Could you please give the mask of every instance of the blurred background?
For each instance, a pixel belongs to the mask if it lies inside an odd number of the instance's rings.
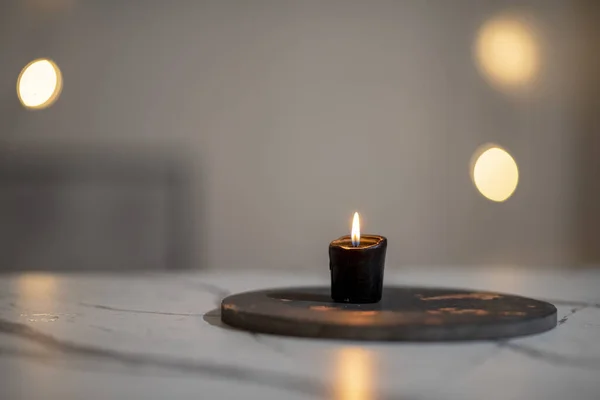
[[[204,0],[188,1],[3,0],[0,11],[0,270],[117,270],[210,268],[326,269],[328,242],[349,232],[353,212],[361,212],[363,232],[388,236],[388,269],[411,265],[450,265],[585,266],[600,262],[600,170],[599,105],[600,3],[594,0]]]

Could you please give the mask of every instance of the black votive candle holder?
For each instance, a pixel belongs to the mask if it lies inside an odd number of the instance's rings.
[[[351,236],[344,236],[331,242],[329,246],[329,250],[331,277],[331,297],[335,302],[352,303],[375,303],[380,301],[382,296],[384,270],[387,241],[386,237],[375,235],[361,235],[359,246],[353,246]]]

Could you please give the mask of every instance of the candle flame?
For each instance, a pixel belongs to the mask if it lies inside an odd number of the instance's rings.
[[[358,212],[354,212],[353,220],[351,232],[351,238],[352,244],[355,248],[356,247],[360,245],[360,223],[359,216]]]

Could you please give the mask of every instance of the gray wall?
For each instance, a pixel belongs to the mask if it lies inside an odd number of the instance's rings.
[[[22,153],[51,146],[66,149],[174,149],[188,164],[191,184],[185,218],[193,223],[193,265],[212,268],[327,268],[327,243],[348,232],[353,211],[362,212],[365,231],[386,235],[389,240],[388,265],[423,264],[495,264],[560,265],[587,262],[580,245],[588,212],[581,211],[580,151],[600,153],[586,145],[574,97],[582,97],[574,88],[582,31],[578,27],[581,10],[573,1],[423,0],[244,0],[200,1],[175,0],[67,1],[3,2],[0,14],[0,77],[2,146],[9,152]],[[542,67],[533,84],[506,91],[482,75],[472,54],[479,28],[487,21],[510,12],[533,29]],[[518,162],[521,178],[515,195],[504,203],[492,203],[478,194],[469,177],[469,160],[478,146],[491,141],[506,147]],[[19,105],[14,88],[18,72],[28,61],[40,57],[51,57],[64,72],[64,89],[57,103],[45,111],[27,111]]]

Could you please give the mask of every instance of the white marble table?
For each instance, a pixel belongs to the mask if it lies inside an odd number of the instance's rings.
[[[482,342],[426,344],[396,343],[390,344],[298,339],[246,333],[223,327],[216,309],[221,298],[229,293],[269,287],[326,283],[327,274],[264,271],[126,275],[32,274],[3,275],[0,279],[0,398],[5,399],[204,399],[414,399],[507,400],[514,399],[573,400],[600,399],[600,270],[520,270],[508,268],[420,268],[399,270],[386,276],[386,283],[430,285],[500,291],[550,300],[559,310],[559,327],[544,334],[502,342]]]

